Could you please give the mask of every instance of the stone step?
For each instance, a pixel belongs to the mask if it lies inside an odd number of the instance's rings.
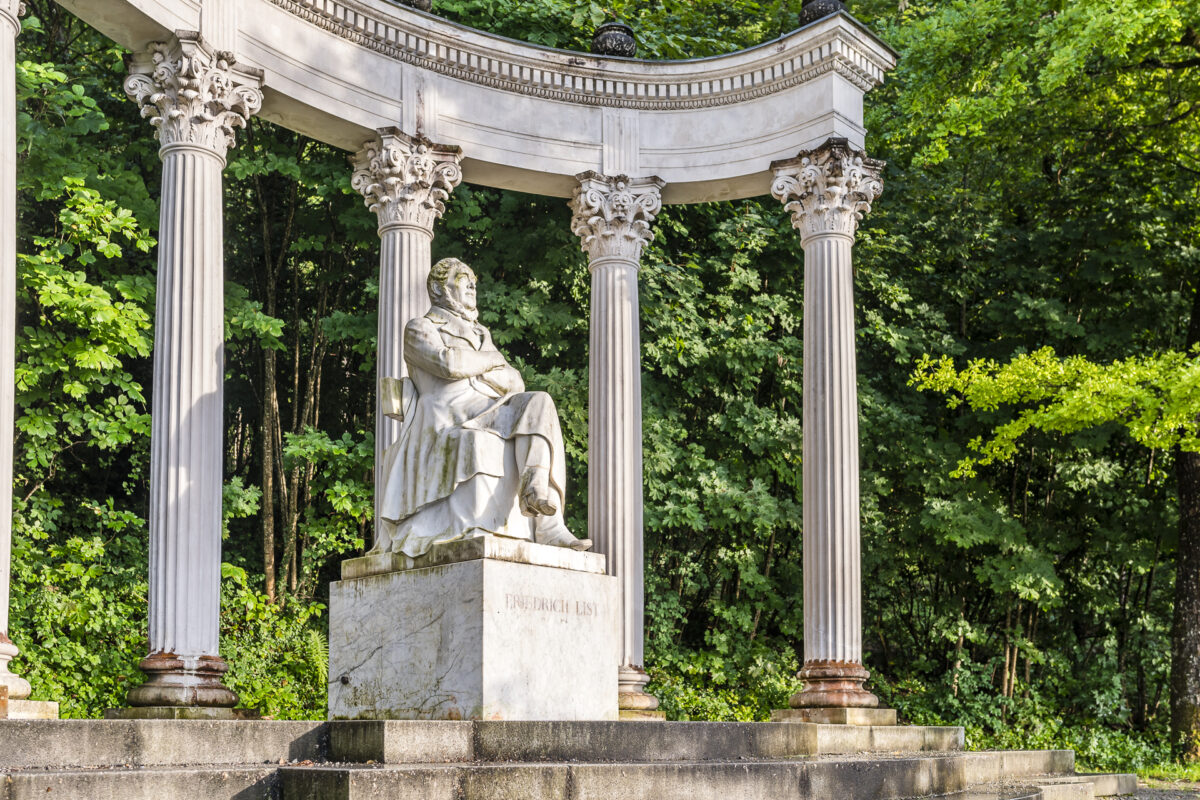
[[[358,765],[324,765],[280,768],[283,800],[545,800],[821,800],[897,800],[961,792],[966,788],[962,755],[903,758],[841,758],[756,761],[678,761],[674,762],[562,763]]]
[[[992,785],[988,786],[973,786],[961,793],[949,795],[938,800],[1042,800],[1040,789],[1035,786]]]
[[[332,760],[360,763],[404,764],[417,762],[512,761],[532,762],[605,760],[635,762],[749,759],[771,759],[824,754],[951,752],[963,749],[962,727],[870,726],[821,725],[802,723],[635,722],[568,722],[338,721],[331,724],[330,751]]]
[[[1074,775],[1074,752],[1070,750],[1044,750],[1040,751],[972,751],[964,754],[966,762],[966,777],[968,784],[997,784],[1014,781],[1029,777],[1041,776]]]
[[[122,767],[164,767],[199,764],[214,765],[278,764],[281,760],[319,760],[325,758],[328,733],[326,723],[276,721],[118,720],[0,720],[0,770],[27,768]]]
[[[45,800],[50,797],[59,800],[173,800],[186,798],[200,800],[275,800],[278,796],[279,778],[278,765],[230,766],[216,767],[189,767],[74,770],[35,770],[0,773],[0,800]]]
[[[964,750],[964,728],[955,726],[864,726],[842,725],[817,725],[817,754],[884,753],[953,752]]]
[[[1046,780],[1036,781],[1040,786],[1058,785],[1087,784],[1091,786],[1095,797],[1103,797],[1127,795],[1135,794],[1137,787],[1137,776],[1132,774],[1104,773],[1080,773],[1072,775],[1061,776]]]
[[[1065,782],[1061,783],[1039,782],[1038,787],[1040,794],[1040,800],[1095,800],[1096,796],[1093,784],[1086,782]]]

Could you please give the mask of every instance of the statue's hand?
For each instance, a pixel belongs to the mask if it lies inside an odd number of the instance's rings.
[[[505,364],[487,371],[482,377],[484,381],[499,392],[505,395],[522,392],[525,390],[523,379],[518,371],[509,365]]]

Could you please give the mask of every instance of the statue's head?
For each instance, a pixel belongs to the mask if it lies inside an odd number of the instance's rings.
[[[473,321],[477,316],[476,289],[477,279],[472,269],[466,263],[454,258],[444,258],[432,266],[427,282],[427,288],[432,305],[448,310]]]

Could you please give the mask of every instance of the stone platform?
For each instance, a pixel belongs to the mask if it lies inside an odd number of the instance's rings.
[[[334,719],[525,720],[616,720],[618,713],[618,675],[621,602],[619,579],[604,574],[605,558],[600,555],[486,535],[435,546],[418,560],[390,553],[345,561],[342,580],[332,585],[330,595],[329,718]]]
[[[890,800],[945,796],[959,800],[1083,800],[1133,792],[1133,776],[1077,776],[1072,751],[964,752],[962,728],[821,725],[808,723],[336,721],[332,722],[99,720],[95,721],[0,721],[0,800],[53,797],[98,800],[165,800],[202,797],[206,800],[608,800]]]

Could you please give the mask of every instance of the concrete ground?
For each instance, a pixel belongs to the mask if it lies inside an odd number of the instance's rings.
[[[1185,782],[1148,781],[1139,783],[1138,791],[1134,796],[1135,800],[1200,800],[1200,784]]]

